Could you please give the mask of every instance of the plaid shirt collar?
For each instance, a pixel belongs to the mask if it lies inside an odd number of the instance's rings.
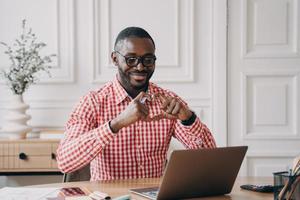
[[[127,98],[129,98],[131,100],[132,98],[126,91],[118,80],[116,76],[115,79],[113,81],[113,87],[114,91],[116,94],[116,103],[119,104]],[[154,94],[154,86],[150,81],[149,84],[148,89],[146,93],[148,93],[150,95]]]

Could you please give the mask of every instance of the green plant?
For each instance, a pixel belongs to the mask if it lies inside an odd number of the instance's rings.
[[[37,39],[36,35],[33,33],[31,28],[27,29],[26,26],[26,20],[22,20],[22,33],[19,38],[15,39],[13,45],[11,46],[4,42],[0,42],[6,49],[3,53],[7,54],[11,63],[10,67],[7,69],[2,69],[0,72],[2,76],[5,80],[8,87],[12,90],[14,94],[23,94],[30,85],[35,83],[39,80],[38,77],[38,72],[42,71],[47,72],[50,77],[50,73],[49,69],[51,68],[50,64],[52,61],[52,57],[57,56],[53,54],[46,56],[41,56],[40,52],[46,45],[45,43],[36,41]]]

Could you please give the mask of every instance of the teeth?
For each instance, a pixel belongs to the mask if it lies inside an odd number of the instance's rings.
[[[132,74],[132,78],[139,80],[145,79],[146,77],[146,75],[138,74]]]

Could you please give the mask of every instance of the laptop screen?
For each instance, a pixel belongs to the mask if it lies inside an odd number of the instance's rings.
[[[163,177],[158,191],[157,193],[157,188],[151,188],[131,189],[132,192],[137,193],[150,199],[155,199],[155,195],[157,194],[157,199],[174,199],[198,197],[220,195],[230,193],[238,173],[244,157],[247,150],[247,146],[239,146],[237,147],[228,147],[209,149],[185,150],[174,150],[172,153]]]

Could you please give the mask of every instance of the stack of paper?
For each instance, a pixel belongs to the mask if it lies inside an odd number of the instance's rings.
[[[15,187],[5,187],[1,189],[0,190],[0,194],[1,200],[15,200],[19,199],[26,200],[46,200],[50,198],[55,198],[58,196],[60,188],[33,188]]]

